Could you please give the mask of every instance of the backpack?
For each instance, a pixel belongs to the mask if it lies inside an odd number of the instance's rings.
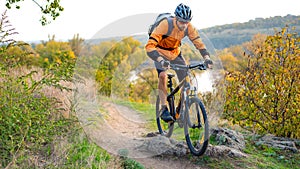
[[[148,32],[149,37],[150,37],[155,28],[160,24],[160,22],[164,20],[165,19],[169,20],[168,21],[168,31],[166,35],[163,36],[167,37],[169,34],[170,36],[170,34],[172,30],[174,25],[173,24],[172,20],[173,16],[172,17],[171,13],[162,13],[158,15],[154,23],[155,24],[150,25]]]
[[[165,19],[167,19],[168,23],[168,29],[167,34],[163,35],[163,39],[169,36],[171,33],[174,27],[172,19],[175,17],[170,14],[172,13],[162,13],[158,15],[154,23],[155,24],[150,25],[148,32],[149,37],[150,37],[155,28],[160,24],[160,22],[164,20]],[[185,36],[187,36],[187,32],[188,32],[186,28],[185,32]]]

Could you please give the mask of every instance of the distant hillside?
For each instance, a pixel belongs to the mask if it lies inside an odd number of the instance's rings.
[[[243,43],[252,39],[253,35],[259,33],[264,34],[273,35],[275,30],[280,30],[287,25],[296,27],[296,31],[300,32],[300,16],[288,15],[283,17],[279,16],[272,17],[264,19],[262,18],[256,18],[255,20],[251,20],[247,22],[241,23],[225,24],[227,25],[216,26],[204,29],[199,30],[200,34],[205,34],[212,43],[216,49],[223,49],[229,47],[233,45],[238,45]],[[121,37],[113,37],[115,38],[95,39],[91,39],[86,41],[93,44],[114,39],[114,40],[118,41],[124,38]],[[132,36],[137,40],[144,44],[148,41],[148,34],[138,35]],[[189,42],[185,37],[184,42]]]
[[[272,17],[264,19],[262,18],[257,18],[244,23],[237,23],[229,24],[207,28],[201,30],[209,39],[213,44],[216,49],[221,49],[229,47],[235,45],[242,44],[243,42],[251,40],[253,36],[258,33],[266,34],[271,35],[269,34],[274,34],[274,29],[280,30],[287,25],[291,27],[292,26],[296,26],[296,31],[300,32],[300,16],[288,15],[283,17],[279,16]]]

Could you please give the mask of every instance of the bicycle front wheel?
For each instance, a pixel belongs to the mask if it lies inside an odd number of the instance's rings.
[[[188,102],[189,106],[186,106],[185,112],[185,116],[186,118],[184,122],[184,131],[187,144],[190,150],[193,155],[200,156],[204,154],[207,148],[209,140],[209,126],[206,111],[204,106],[202,102],[199,98],[195,97],[191,98],[189,98]]]
[[[169,122],[167,123],[162,120],[160,116],[161,114],[160,110],[161,108],[160,104],[160,100],[159,96],[157,96],[156,105],[156,121],[159,133],[164,136],[168,137],[172,137],[171,136],[173,132],[174,126],[174,122]]]

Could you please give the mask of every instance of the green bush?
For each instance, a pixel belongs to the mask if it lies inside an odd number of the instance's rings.
[[[45,85],[55,86],[59,87],[58,80],[59,77],[52,74],[44,74],[41,80],[34,80],[33,76],[37,74],[37,71],[32,71],[28,73],[21,72],[22,64],[16,60],[14,60],[14,56],[7,55],[6,50],[10,47],[2,46],[0,53],[1,60],[0,65],[0,131],[1,129],[0,138],[0,146],[1,166],[13,165],[19,165],[26,159],[24,154],[28,154],[30,152],[35,152],[48,146],[56,135],[59,135],[64,132],[67,122],[60,114],[59,110],[53,105],[56,105],[58,101],[54,98],[47,97],[41,90]]]
[[[34,164],[33,160],[27,157],[31,155],[36,156],[48,156],[47,152],[51,151],[51,143],[55,137],[64,133],[67,129],[69,122],[61,116],[60,111],[57,106],[58,100],[54,98],[46,96],[41,90],[47,86],[51,86],[62,90],[69,89],[60,84],[61,80],[70,81],[72,76],[72,70],[74,62],[66,62],[59,64],[54,63],[44,70],[36,68],[35,70],[29,68],[25,59],[20,59],[26,55],[19,55],[15,52],[10,52],[19,45],[15,41],[7,38],[14,33],[8,24],[5,17],[2,16],[0,25],[1,31],[0,35],[1,39],[0,56],[0,139],[0,150],[1,166],[13,166],[16,168],[27,168]]]

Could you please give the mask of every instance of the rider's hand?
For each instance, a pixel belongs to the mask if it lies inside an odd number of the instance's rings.
[[[211,59],[210,58],[206,58],[204,62],[204,64],[205,64],[207,68],[211,69],[213,65],[213,63]]]
[[[169,68],[170,66],[170,62],[168,60],[164,60],[164,59],[160,61],[160,65],[161,64],[163,68]]]

